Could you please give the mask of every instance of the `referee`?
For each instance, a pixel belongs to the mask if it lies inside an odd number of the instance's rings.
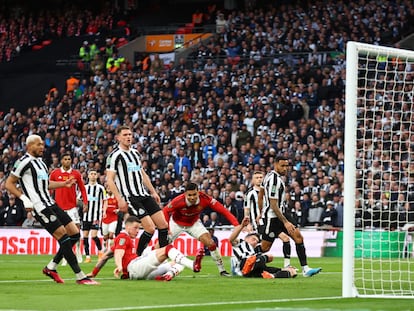
[[[94,285],[100,284],[93,280],[89,279],[80,268],[74,253],[73,254],[71,239],[66,230],[65,226],[73,224],[72,219],[61,209],[56,204],[50,194],[49,190],[64,187],[71,187],[75,181],[69,178],[66,182],[49,181],[48,169],[42,158],[44,150],[44,143],[42,139],[39,135],[29,135],[26,140],[26,154],[15,163],[12,171],[6,181],[5,187],[9,192],[22,200],[26,210],[32,212],[36,220],[40,222],[45,229],[57,240],[60,246],[59,253],[63,254],[76,276],[76,280],[77,284]],[[57,263],[52,261],[43,269],[43,273],[51,278],[57,283],[65,283],[56,270]]]
[[[137,250],[137,254],[141,255],[143,251],[147,246],[151,239],[155,231],[156,226],[158,230],[158,239],[160,247],[168,245],[168,224],[160,207],[160,198],[152,184],[149,177],[142,167],[139,151],[131,147],[132,143],[132,132],[128,126],[122,125],[117,128],[116,135],[118,145],[109,155],[107,159],[106,166],[107,185],[118,201],[120,211],[125,212],[138,217],[141,221],[144,230],[139,239]]]

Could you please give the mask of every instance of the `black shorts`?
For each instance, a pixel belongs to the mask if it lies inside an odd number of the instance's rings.
[[[99,230],[99,224],[87,221],[83,221],[81,227],[82,230],[85,231],[95,230]]]
[[[140,219],[146,216],[151,216],[157,212],[162,210],[161,209],[155,200],[152,196],[132,196],[127,199],[130,203],[128,211],[130,215],[134,215]]]
[[[57,230],[61,225],[65,226],[73,221],[68,214],[61,209],[55,204],[55,205],[46,208],[40,212],[34,212],[34,216],[37,221],[42,224],[43,227],[51,234]]]
[[[284,225],[282,221],[279,220],[279,218],[267,218],[263,220],[265,221],[263,227],[262,225],[259,231],[261,235],[261,239],[269,242],[273,242],[278,237],[281,232],[283,232],[289,235],[287,230]],[[296,226],[297,225],[294,219],[288,214],[285,215],[285,216],[289,222],[290,222]]]

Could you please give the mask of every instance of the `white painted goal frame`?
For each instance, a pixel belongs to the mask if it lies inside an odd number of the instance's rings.
[[[392,231],[377,224],[358,228],[355,224],[355,213],[358,187],[365,182],[357,179],[364,178],[369,167],[360,167],[363,162],[373,163],[366,154],[368,150],[361,150],[361,140],[366,138],[357,128],[366,127],[362,132],[371,130],[370,125],[376,124],[375,117],[379,120],[388,118],[384,114],[387,107],[394,107],[394,103],[384,104],[384,91],[394,96],[394,92],[402,92],[393,88],[392,85],[404,83],[403,92],[404,97],[411,98],[408,104],[414,116],[413,82],[412,78],[405,81],[400,78],[414,73],[414,51],[405,50],[378,46],[354,42],[347,42],[346,67],[345,147],[344,200],[343,265],[342,286],[342,297],[349,297],[414,298],[414,259],[403,255],[402,247],[406,247],[406,236],[410,237],[408,231],[402,228],[403,223],[398,222],[397,229]],[[399,137],[413,139],[414,131],[402,132],[391,132]],[[390,150],[375,151],[387,157]],[[409,156],[411,162],[414,162],[414,151]],[[395,79],[386,85],[386,79]],[[398,117],[393,108],[391,114]],[[414,129],[414,126],[409,126],[408,130]],[[367,191],[361,187],[360,192]],[[365,117],[374,119],[367,121]],[[373,113],[365,114],[369,110]]]

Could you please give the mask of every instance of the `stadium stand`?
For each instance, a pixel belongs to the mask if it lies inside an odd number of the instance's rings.
[[[11,76],[27,74],[27,85],[12,79],[13,86],[25,91],[30,100],[24,109],[15,102],[16,93],[9,97],[0,121],[1,172],[5,177],[10,170],[10,165],[21,155],[24,138],[31,133],[38,133],[46,138],[47,148],[45,158],[52,169],[56,166],[58,155],[67,148],[73,153],[75,167],[84,173],[93,166],[103,174],[105,157],[114,144],[114,128],[124,122],[133,128],[138,147],[144,158],[146,167],[164,202],[181,190],[180,184],[192,180],[199,182],[203,190],[223,202],[230,195],[232,205],[242,209],[239,194],[244,192],[249,185],[250,175],[255,170],[268,170],[276,153],[291,156],[293,169],[289,180],[292,208],[303,226],[309,225],[307,215],[315,202],[311,202],[311,193],[317,194],[316,201],[324,206],[330,200],[340,212],[343,182],[345,47],[349,39],[392,46],[408,34],[413,16],[413,4],[409,1],[396,2],[384,11],[381,2],[367,4],[361,8],[351,2],[338,7],[336,2],[327,1],[321,11],[316,7],[298,7],[295,3],[274,7],[255,7],[247,11],[240,9],[229,11],[217,5],[214,11],[204,9],[211,17],[203,24],[215,25],[215,15],[224,14],[226,25],[210,40],[192,48],[185,60],[158,72],[149,69],[124,67],[113,73],[79,74],[80,86],[73,92],[60,91],[57,96],[45,100],[44,95],[51,87],[36,81],[54,81],[60,85],[72,74],[66,66],[61,66],[62,75],[54,76],[56,69],[56,58],[49,55],[64,55],[52,49],[54,43],[35,52],[39,62],[19,56],[2,75],[1,80],[9,80]],[[191,170],[180,175],[172,168],[176,157],[182,148],[193,163]],[[138,35],[158,28],[153,25],[143,26],[143,20],[135,19],[130,22],[132,32]],[[84,37],[62,41],[70,52],[66,59],[77,53]],[[191,8],[175,27],[176,31],[190,23],[196,8]],[[206,144],[207,138],[228,157],[217,156],[218,151]],[[370,17],[375,10],[380,10],[384,16]],[[161,23],[163,14],[156,10],[157,21]],[[334,226],[342,226],[342,212]],[[40,98],[33,91],[45,90]],[[2,87],[1,94],[12,92]],[[2,190],[3,202],[8,195]],[[378,32],[370,31],[377,26]]]

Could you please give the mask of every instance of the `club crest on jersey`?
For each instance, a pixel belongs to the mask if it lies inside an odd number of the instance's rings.
[[[108,156],[106,163],[106,167],[109,168],[110,166],[112,156]]]
[[[125,245],[126,241],[126,239],[124,238],[120,238],[119,243],[120,247],[121,246]]]
[[[21,161],[20,160],[20,159],[16,161],[13,167],[13,168],[17,168],[19,165]]]

